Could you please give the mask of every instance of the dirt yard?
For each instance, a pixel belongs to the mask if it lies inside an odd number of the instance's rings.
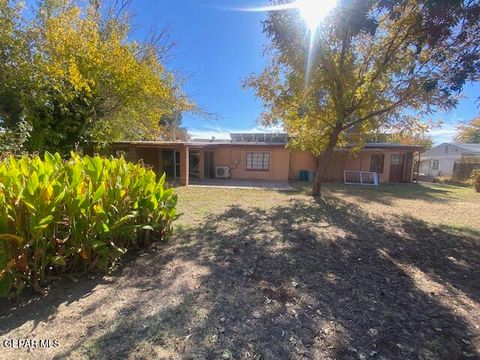
[[[443,185],[413,185],[370,187],[325,186],[325,197],[318,202],[306,195],[307,189],[297,184],[298,192],[256,190],[200,188],[178,188],[182,215],[178,221],[174,238],[168,243],[156,245],[128,261],[114,274],[59,280],[52,285],[48,295],[42,298],[27,293],[17,303],[0,302],[1,359],[14,359],[358,359],[480,359],[480,196],[470,189]],[[5,347],[5,339],[50,339],[60,341],[56,348],[28,350]]]

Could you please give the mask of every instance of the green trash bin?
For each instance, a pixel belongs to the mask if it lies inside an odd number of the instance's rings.
[[[304,181],[308,181],[309,179],[309,175],[307,170],[303,170],[304,172]]]
[[[306,170],[300,170],[299,173],[299,180],[302,181],[308,181],[308,171]]]

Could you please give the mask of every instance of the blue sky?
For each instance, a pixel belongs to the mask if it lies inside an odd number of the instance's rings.
[[[262,32],[261,20],[265,15],[260,13],[231,11],[225,10],[226,7],[238,7],[247,5],[246,1],[221,1],[183,0],[169,1],[135,0],[134,6],[137,13],[135,21],[143,26],[134,34],[139,37],[153,25],[160,27],[164,24],[168,24],[173,38],[177,43],[168,66],[190,77],[184,85],[185,91],[203,108],[216,114],[219,119],[207,120],[188,114],[183,117],[184,124],[195,137],[225,137],[229,131],[251,130],[259,128],[256,121],[263,105],[260,100],[256,100],[251,91],[242,89],[242,80],[252,72],[260,72],[266,62],[261,53],[266,40]],[[251,0],[248,5],[261,5],[267,2]]]
[[[136,13],[134,20],[136,25],[135,37],[142,38],[149,29],[163,27],[166,23],[170,28],[172,37],[177,44],[167,65],[172,69],[188,75],[184,88],[188,95],[196,101],[201,107],[218,115],[218,120],[206,120],[188,114],[184,116],[184,124],[195,137],[224,137],[231,131],[239,131],[262,130],[257,123],[257,119],[262,109],[262,104],[260,100],[255,99],[251,90],[242,90],[241,81],[252,72],[260,72],[266,61],[262,56],[263,46],[268,42],[262,32],[261,20],[266,16],[262,13],[229,11],[224,8],[231,8],[259,6],[267,4],[267,0],[133,0],[133,8]],[[467,87],[458,108],[447,113],[434,114],[431,119],[444,121],[443,128],[432,131],[435,143],[449,141],[454,133],[456,122],[468,120],[480,114],[479,108],[475,102],[480,95],[480,84],[476,83]]]

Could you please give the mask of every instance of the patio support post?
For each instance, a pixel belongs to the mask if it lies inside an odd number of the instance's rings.
[[[188,146],[184,146],[180,151],[180,184],[183,186],[188,186],[189,184],[189,150]]]
[[[414,174],[413,174],[416,170],[416,177],[414,180],[418,183],[420,174],[419,176],[419,174],[421,157],[420,151],[418,151],[417,164],[416,169],[414,168],[413,172],[412,170],[412,178]]]
[[[205,152],[202,148],[200,151],[199,149],[199,175],[200,179],[204,179],[205,178],[204,169],[205,164],[204,160]]]
[[[139,158],[138,157],[138,153],[137,149],[135,145],[130,145],[129,150],[129,155],[130,161],[134,162],[138,162]]]

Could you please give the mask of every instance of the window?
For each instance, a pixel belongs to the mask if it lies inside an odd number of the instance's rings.
[[[181,168],[180,155],[180,151],[175,151],[174,154],[175,170],[174,177],[176,178],[180,178]]]
[[[444,149],[445,154],[448,154],[448,146],[445,146],[445,151]]]
[[[434,160],[432,166],[432,170],[438,170],[439,166],[439,160]]]
[[[401,154],[392,154],[391,157],[391,165],[402,165],[403,163],[403,158]]]
[[[270,154],[268,153],[261,153],[247,152],[246,157],[246,170],[252,170],[267,171],[269,170]]]
[[[372,154],[370,160],[370,171],[373,172],[380,173],[378,174],[383,173],[384,159],[384,154]]]

